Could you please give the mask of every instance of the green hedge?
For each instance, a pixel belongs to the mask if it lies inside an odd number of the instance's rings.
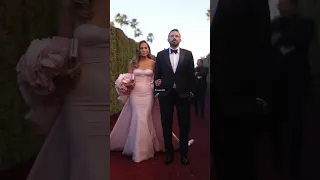
[[[110,90],[111,88],[110,95],[110,106],[111,114],[117,113],[121,110],[122,106],[117,99],[118,96],[115,90],[115,86],[114,83],[118,76],[122,73],[126,73],[128,70],[128,65],[130,60],[134,58],[136,49],[136,42],[132,39],[128,38],[121,29],[111,26],[111,31],[110,54],[111,58],[110,71],[110,86],[111,84]]]
[[[0,170],[7,169],[26,160],[36,153],[42,143],[42,138],[34,134],[30,125],[23,117],[27,109],[18,89],[16,81],[16,73],[14,68],[20,57],[24,52],[32,39],[37,38],[50,36],[54,34],[57,27],[57,20],[60,4],[55,0],[49,0],[45,1],[37,0],[29,0],[25,1],[21,0],[9,1],[0,2],[0,20],[1,24],[0,29]]]

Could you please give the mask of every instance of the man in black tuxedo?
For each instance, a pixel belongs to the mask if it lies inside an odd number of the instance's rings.
[[[176,106],[179,127],[180,129],[180,142],[181,164],[186,165],[190,164],[187,158],[188,150],[188,144],[190,124],[190,98],[194,97],[195,78],[194,61],[192,53],[190,51],[180,48],[179,45],[181,41],[181,37],[179,32],[176,28],[170,31],[168,37],[168,41],[171,47],[169,48],[157,53],[154,76],[155,88],[155,93],[159,100],[161,114],[161,118],[166,151],[167,155],[165,162],[165,164],[171,164],[174,159],[174,151],[172,143],[172,130],[174,106]]]
[[[218,180],[242,178],[248,180],[252,180],[257,178],[257,172],[256,151],[255,147],[258,141],[259,133],[268,121],[268,116],[267,105],[270,104],[271,81],[270,76],[271,68],[270,57],[271,51],[270,16],[268,0],[246,0],[242,1],[234,0],[220,0],[216,9],[211,26],[211,49],[210,51],[212,80],[211,89],[211,109],[212,126],[211,130],[212,136],[212,144],[214,164]]]
[[[205,117],[204,113],[205,107],[205,101],[207,85],[207,80],[206,82],[208,72],[208,68],[204,66],[203,65],[203,60],[201,59],[200,58],[197,62],[197,66],[195,69],[196,83],[195,100],[194,102],[195,112],[198,117],[200,116],[200,117],[203,121]]]
[[[276,129],[273,138],[275,146],[275,154],[278,161],[283,162],[283,144],[280,140],[281,132],[284,128],[289,130],[289,145],[288,149],[289,159],[289,175],[292,176],[291,179],[303,179],[301,173],[303,137],[303,124],[306,99],[306,94],[308,90],[310,76],[309,55],[309,48],[314,36],[315,28],[313,20],[302,16],[298,13],[297,0],[279,0],[278,8],[281,15],[272,21],[272,38],[274,58],[274,73],[273,88],[274,104],[273,108],[274,116],[274,126]],[[277,170],[281,173],[283,173],[283,169],[280,165]],[[284,164],[276,163],[282,165]]]

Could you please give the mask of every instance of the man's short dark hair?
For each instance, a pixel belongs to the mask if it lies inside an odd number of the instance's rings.
[[[171,32],[174,32],[175,31],[179,33],[180,34],[179,30],[177,29],[173,29],[169,32],[168,36],[170,36]]]
[[[203,65],[204,60],[203,62],[203,59],[198,59],[198,61],[200,61]]]

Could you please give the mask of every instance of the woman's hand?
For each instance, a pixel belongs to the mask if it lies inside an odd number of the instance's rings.
[[[160,80],[162,79],[159,79],[155,81],[155,85],[158,86],[160,86],[162,81]]]
[[[80,69],[81,64],[79,63],[77,63],[75,67],[71,69],[68,69],[68,74],[70,78],[74,79],[80,76],[81,74],[81,67]]]
[[[132,79],[129,86],[128,85],[128,89],[132,90],[135,86],[135,81]]]

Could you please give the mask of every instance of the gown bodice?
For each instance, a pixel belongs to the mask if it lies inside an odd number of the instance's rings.
[[[104,28],[91,24],[83,24],[79,26],[74,30],[74,38],[78,39],[80,46],[80,54],[82,63],[87,63],[104,62],[108,61],[110,53],[110,48],[109,50],[110,44],[110,29],[108,28]]]
[[[136,69],[133,71],[134,77],[136,82],[144,82],[151,83],[153,79],[153,71],[150,69]]]

